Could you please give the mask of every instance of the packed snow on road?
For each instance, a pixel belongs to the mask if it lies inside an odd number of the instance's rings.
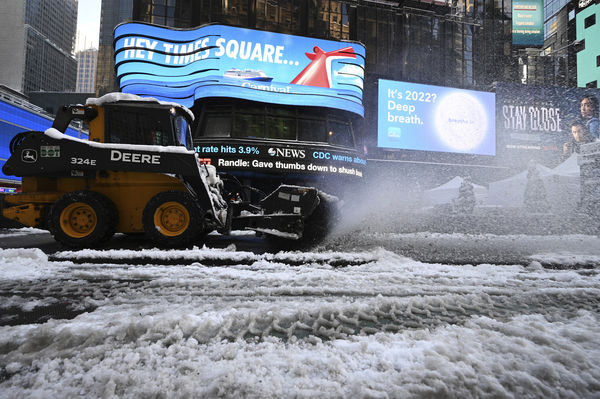
[[[106,398],[239,397],[262,398],[299,397],[366,398],[486,398],[573,398],[596,397],[600,394],[600,257],[591,254],[555,252],[551,242],[547,251],[534,254],[519,264],[460,264],[425,263],[403,256],[386,242],[402,240],[413,243],[425,239],[417,235],[377,237],[359,249],[335,251],[324,245],[309,252],[257,253],[200,247],[189,250],[96,250],[64,251],[48,255],[37,249],[0,249],[1,318],[0,337],[0,398],[101,397]],[[598,237],[567,236],[554,238],[569,247],[575,243],[600,248]],[[466,241],[465,235],[439,235],[435,240]],[[521,236],[506,237],[502,240],[525,241]],[[490,236],[470,239],[494,240]]]

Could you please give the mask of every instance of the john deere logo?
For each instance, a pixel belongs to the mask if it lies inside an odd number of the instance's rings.
[[[37,162],[38,156],[37,151],[32,149],[25,149],[23,150],[22,151],[22,161],[28,163],[33,163]]]

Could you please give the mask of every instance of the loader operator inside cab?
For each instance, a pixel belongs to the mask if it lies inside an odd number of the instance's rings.
[[[156,126],[152,129],[149,132],[147,143],[153,145],[157,145],[164,146],[169,145],[167,135],[164,133],[159,120]]]

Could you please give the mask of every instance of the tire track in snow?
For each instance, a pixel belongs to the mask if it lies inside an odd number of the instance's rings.
[[[343,338],[354,335],[368,335],[383,332],[398,332],[409,329],[424,329],[463,323],[476,315],[505,320],[521,314],[540,314],[552,319],[567,318],[581,310],[596,312],[600,309],[600,290],[597,284],[598,276],[587,273],[538,270],[529,271],[521,267],[427,265],[388,254],[384,251],[375,256],[372,262],[344,268],[333,268],[319,255],[320,262],[310,262],[311,256],[304,254],[304,266],[291,267],[276,257],[271,260],[258,256],[253,264],[239,264],[229,267],[206,267],[195,263],[189,266],[149,266],[78,264],[62,262],[69,266],[51,279],[3,282],[0,286],[0,296],[16,298],[26,304],[13,307],[24,314],[7,319],[4,324],[12,325],[45,322],[49,317],[33,320],[32,313],[39,314],[57,304],[65,304],[65,314],[50,318],[70,318],[80,315],[95,318],[119,308],[135,309],[136,317],[156,313],[156,306],[163,307],[167,314],[169,307],[191,306],[187,312],[201,317],[196,328],[198,343],[219,340],[259,340],[276,337],[286,340]],[[29,315],[25,310],[28,301],[43,299],[48,303],[33,307]],[[209,316],[210,312],[221,312],[225,315],[216,322]],[[170,320],[173,328],[177,327],[179,320]]]

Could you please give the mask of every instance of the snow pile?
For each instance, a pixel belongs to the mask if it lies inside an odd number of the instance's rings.
[[[39,298],[49,298],[81,304],[82,310],[70,319],[0,327],[0,398],[59,397],[137,398],[142,397],[226,397],[269,398],[291,397],[398,398],[448,397],[457,398],[502,397],[534,398],[595,397],[600,391],[600,270],[546,269],[540,266],[551,256],[519,265],[474,264],[470,265],[428,264],[409,259],[381,247],[362,251],[283,252],[275,254],[257,254],[195,247],[192,251],[160,250],[67,251],[52,255],[61,262],[50,262],[39,250],[5,250],[0,253],[0,293],[9,293],[10,305],[26,312],[44,305]],[[417,235],[398,239],[443,240],[456,244],[474,241],[472,236]],[[562,245],[578,249],[595,243],[598,238],[565,237]],[[175,263],[134,266],[130,262],[143,256]],[[30,281],[14,280],[10,271],[18,269],[30,274]],[[79,265],[69,261],[77,258],[102,261]],[[478,237],[477,246],[492,237]],[[179,256],[188,264],[176,263]]]
[[[593,397],[600,388],[600,368],[596,360],[600,357],[600,329],[597,316],[586,312],[580,312],[568,320],[553,322],[539,316],[521,316],[505,322],[477,316],[461,326],[456,325],[430,330],[410,330],[395,334],[381,333],[370,336],[355,336],[345,340],[285,342],[275,338],[255,342],[242,340],[201,343],[195,338],[201,325],[199,319],[184,315],[155,318],[137,318],[100,329],[91,324],[79,323],[63,327],[51,322],[23,333],[21,340],[0,339],[3,350],[2,361],[5,380],[1,386],[5,395],[12,397],[239,397],[262,398],[297,397],[401,397],[405,398],[432,397]]]
[[[423,198],[426,204],[428,205],[451,204],[453,200],[458,199],[460,194],[460,188],[465,180],[465,178],[457,176],[449,181],[437,187],[423,191]],[[484,204],[487,200],[487,188],[483,186],[475,184],[472,184],[477,204]]]
[[[590,254],[575,254],[571,252],[559,252],[557,253],[551,253],[535,254],[528,257],[533,261],[540,262],[541,265],[548,267],[564,268],[569,267],[573,267],[600,268],[600,255]]]
[[[579,166],[577,162],[577,154],[573,154],[572,156],[553,169],[548,168],[540,164],[531,164],[531,170],[536,170],[539,175],[542,193],[547,195],[548,208],[543,211],[558,213],[572,212],[576,207],[580,199],[580,185]],[[493,182],[489,184],[488,200],[488,205],[497,205],[507,207],[521,207],[525,205],[524,201],[527,185],[528,187],[530,176],[530,171],[526,170],[518,174],[502,180]]]
[[[595,260],[600,254],[600,237],[580,234],[561,235],[491,234],[475,234],[422,232],[414,233],[388,233],[373,232],[365,231],[356,231],[351,234],[331,235],[321,247],[340,251],[349,250],[359,250],[366,251],[374,247],[382,247],[411,258],[431,262],[451,262],[455,264],[473,263],[528,264],[532,260],[531,256],[535,256],[535,260],[553,267],[585,267],[594,266]],[[570,262],[563,264],[554,261],[560,253],[569,254]],[[559,261],[566,258],[562,255]]]
[[[189,250],[180,250],[176,249],[170,250],[164,250],[156,248],[152,249],[146,249],[142,251],[136,250],[102,250],[86,249],[74,251],[63,251],[53,254],[53,258],[66,260],[81,259],[93,259],[98,258],[103,259],[126,260],[138,258],[142,257],[156,259],[164,261],[173,260],[180,260],[220,259],[226,258],[238,263],[247,263],[256,260],[259,256],[249,252],[231,252],[224,249],[214,249],[204,246],[200,248],[196,246]]]
[[[49,273],[53,272],[61,268],[60,265],[49,263],[46,255],[39,249],[25,249],[17,248],[15,249],[0,249],[0,278],[4,280],[10,280],[15,279],[24,280],[29,279],[42,278]]]
[[[13,237],[24,236],[34,234],[47,234],[49,231],[31,227],[22,227],[24,228],[19,228],[1,229],[1,237]]]
[[[362,264],[376,261],[379,257],[371,252],[343,252],[329,251],[318,253],[307,253],[296,251],[285,251],[274,253],[255,254],[251,252],[239,251],[232,251],[230,247],[224,249],[201,247],[196,246],[191,249],[179,250],[146,249],[142,251],[134,250],[99,250],[87,249],[75,251],[63,251],[55,253],[51,256],[55,260],[93,261],[104,260],[109,263],[113,260],[121,263],[129,261],[140,260],[150,263],[173,261],[189,264],[196,262],[202,265],[249,265],[262,262],[275,262],[290,265],[317,264],[327,264],[333,266],[342,266],[350,264]]]

